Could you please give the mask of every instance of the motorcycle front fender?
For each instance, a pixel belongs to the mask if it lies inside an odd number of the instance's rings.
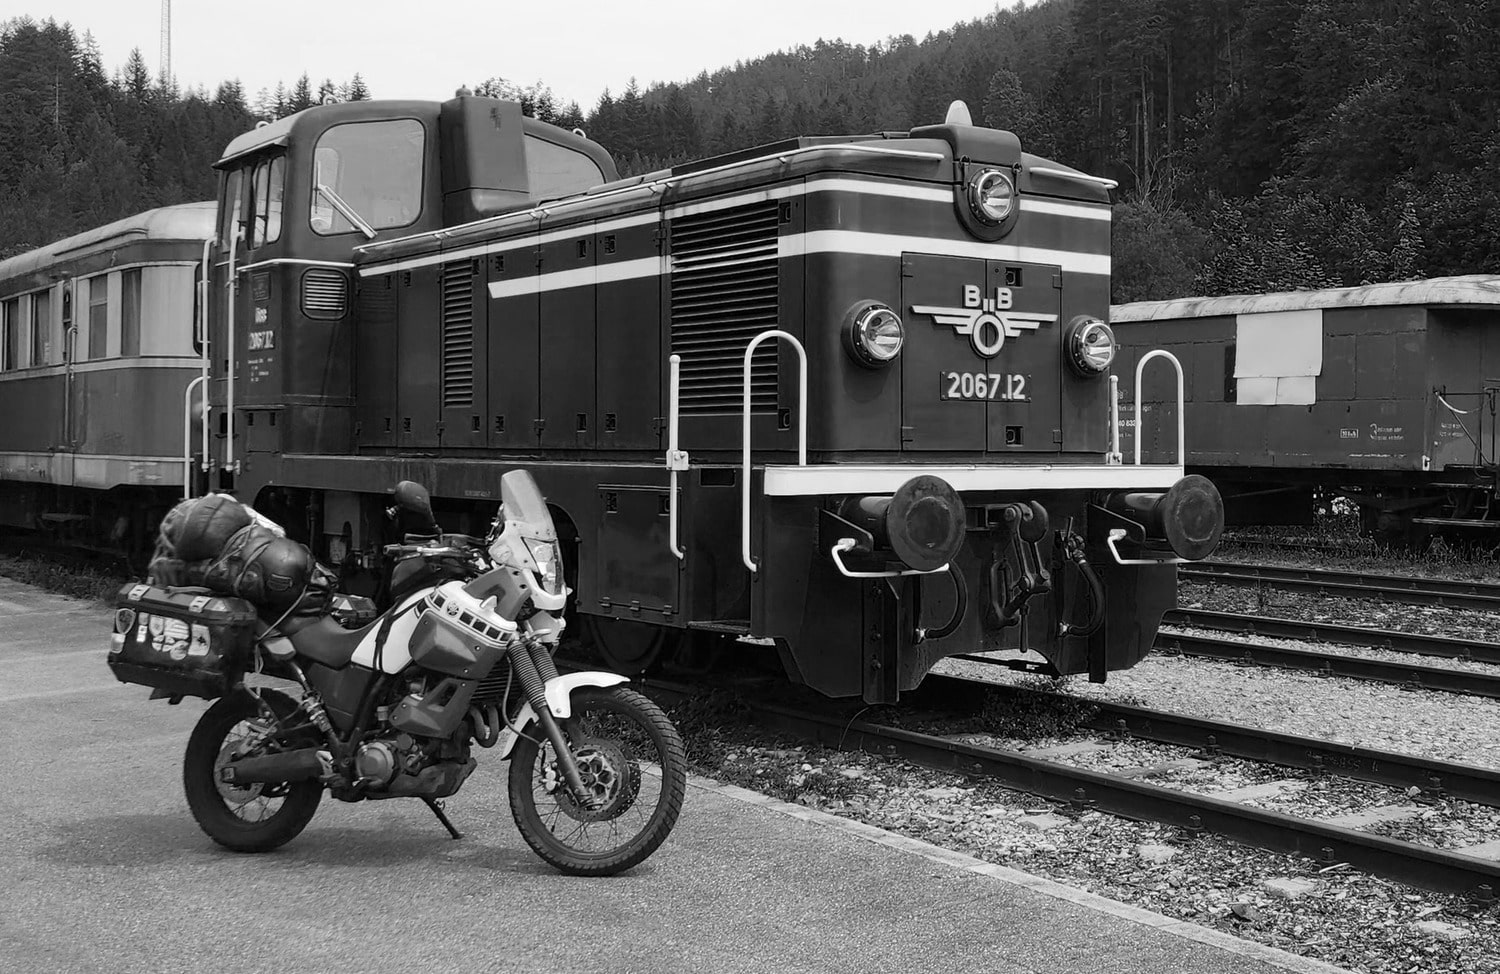
[[[626,677],[603,671],[583,671],[562,675],[546,682],[544,690],[549,710],[557,720],[571,717],[571,694],[575,689],[585,686],[608,687],[629,682]],[[536,721],[536,713],[529,702],[522,706],[513,724],[503,729],[498,742],[499,759],[508,759],[513,748],[519,737],[513,727],[523,731]]]
[[[547,681],[544,686],[544,691],[547,705],[553,716],[559,720],[568,719],[571,715],[571,692],[581,687],[589,686],[605,688],[627,683],[629,678],[605,671],[581,671],[561,675]]]

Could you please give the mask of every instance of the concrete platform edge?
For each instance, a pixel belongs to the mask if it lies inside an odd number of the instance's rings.
[[[890,848],[984,876],[1166,932],[1170,934],[1269,964],[1297,974],[1349,974],[1347,969],[1225,933],[1187,921],[1176,919],[1046,878],[982,860],[969,855],[863,823],[804,806],[784,802],[744,788],[692,774],[689,785],[797,819],[830,828]]]

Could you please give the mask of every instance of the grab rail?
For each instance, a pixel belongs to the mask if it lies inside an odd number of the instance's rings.
[[[1177,460],[1179,464],[1185,463],[1184,375],[1180,362],[1173,354],[1161,349],[1156,349],[1143,356],[1137,364],[1135,376],[1135,425],[1134,463],[1139,466],[1141,462],[1143,424],[1142,419],[1142,379],[1144,368],[1149,361],[1159,357],[1166,358],[1175,367],[1177,384],[1177,413],[1178,441]],[[1115,429],[1118,436],[1118,422]]]
[[[799,340],[788,332],[773,329],[762,332],[750,341],[744,354],[742,375],[743,391],[742,420],[742,561],[753,575],[759,569],[751,554],[750,535],[751,426],[751,358],[756,348],[766,340],[781,339],[789,343],[797,353],[799,361],[799,401],[798,466],[806,467],[808,371],[805,349]]]
[[[669,548],[677,559],[685,560],[685,551],[678,545],[678,473],[689,470],[690,458],[688,452],[678,450],[680,373],[681,356],[673,353],[669,358],[670,379],[669,390],[668,442],[665,461],[669,476]]]
[[[193,467],[191,423],[193,410],[192,397],[194,389],[203,385],[202,395],[203,401],[202,419],[206,425],[207,420],[208,396],[207,375],[197,375],[187,385],[184,392],[183,415],[184,448],[183,461],[183,500],[192,498],[192,471]]]

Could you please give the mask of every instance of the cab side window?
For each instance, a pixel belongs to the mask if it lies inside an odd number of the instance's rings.
[[[529,194],[535,201],[547,200],[583,192],[604,182],[603,173],[595,162],[585,154],[555,143],[528,134],[525,139],[525,149]]]

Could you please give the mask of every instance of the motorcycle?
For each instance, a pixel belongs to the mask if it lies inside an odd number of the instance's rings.
[[[198,824],[216,843],[239,852],[263,852],[282,846],[308,826],[325,793],[345,802],[420,797],[455,840],[461,838],[441,802],[458,791],[477,765],[471,744],[509,760],[508,799],[515,824],[532,851],[565,874],[613,875],[641,863],[664,842],[675,823],[686,793],[685,751],[676,729],[659,707],[617,674],[595,671],[560,674],[554,660],[568,595],[556,532],[542,494],[528,472],[516,469],[501,479],[502,503],[486,538],[440,533],[425,488],[407,481],[397,486],[396,506],[430,528],[384,550],[396,563],[390,577],[391,608],[360,629],[346,629],[331,613],[258,627],[245,671],[226,674],[227,692],[203,713],[188,741],[182,775],[188,804]],[[172,640],[174,619],[160,626],[131,617],[123,635]],[[186,631],[185,663],[199,650],[196,623]],[[215,601],[198,595],[199,614],[214,612]]]

